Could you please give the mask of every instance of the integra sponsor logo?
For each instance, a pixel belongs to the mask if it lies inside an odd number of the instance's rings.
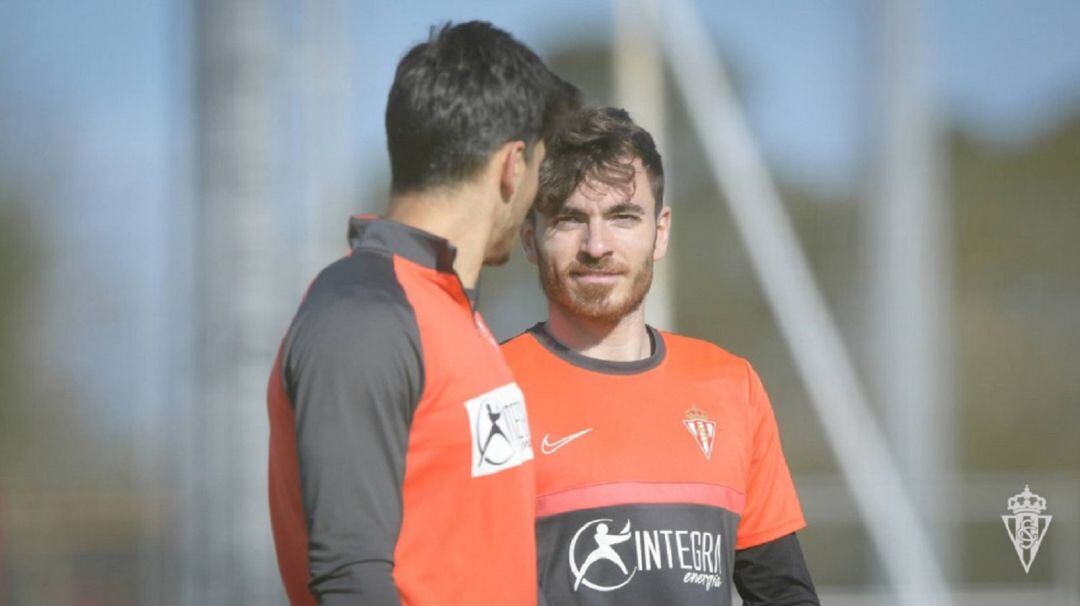
[[[600,518],[588,522],[578,529],[571,540],[568,552],[570,569],[573,577],[573,591],[579,591],[582,587],[603,592],[610,592],[626,586],[636,577],[669,571],[682,572],[682,581],[687,584],[700,585],[707,591],[721,586],[723,580],[722,553],[723,543],[721,534],[694,530],[670,529],[633,530],[629,518],[619,532],[612,531],[614,519]]]

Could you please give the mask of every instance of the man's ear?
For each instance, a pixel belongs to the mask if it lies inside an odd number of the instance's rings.
[[[535,265],[537,264],[536,244],[535,240],[536,218],[532,213],[523,220],[519,233],[521,243],[527,258],[529,262]]]
[[[661,208],[660,213],[657,217],[657,229],[653,255],[653,260],[658,261],[665,256],[668,248],[670,232],[672,213],[670,206],[666,204]]]
[[[511,141],[504,144],[496,153],[496,157],[499,164],[499,175],[500,193],[504,201],[508,202],[513,200],[521,184],[526,172],[527,166],[525,158],[525,151],[526,147],[524,141]]]

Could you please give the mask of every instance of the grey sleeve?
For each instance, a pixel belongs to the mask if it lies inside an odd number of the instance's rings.
[[[737,551],[734,566],[734,583],[745,606],[819,606],[819,601],[795,533],[787,535],[760,545]]]
[[[399,605],[400,598],[393,580],[393,556],[402,518],[402,487],[411,418],[422,393],[423,373],[418,332],[409,308],[394,302],[338,297],[327,301],[313,292],[298,314],[286,344],[284,381],[295,408],[297,449],[303,505],[309,534],[310,588],[323,606],[350,604]]]

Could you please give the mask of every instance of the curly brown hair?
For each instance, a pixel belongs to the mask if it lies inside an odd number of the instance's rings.
[[[533,210],[549,217],[558,211],[574,191],[582,184],[590,188],[605,187],[620,189],[633,196],[635,170],[631,162],[639,158],[646,171],[655,201],[655,213],[659,215],[663,202],[664,182],[662,160],[651,135],[633,121],[624,109],[608,107],[581,110],[566,120],[548,141],[546,156],[541,166],[538,192]]]

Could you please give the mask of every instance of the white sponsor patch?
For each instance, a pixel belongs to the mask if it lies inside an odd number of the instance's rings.
[[[509,383],[465,402],[472,439],[472,461],[471,476],[477,477],[491,474],[517,466],[533,458],[533,454],[524,396],[516,383]]]

